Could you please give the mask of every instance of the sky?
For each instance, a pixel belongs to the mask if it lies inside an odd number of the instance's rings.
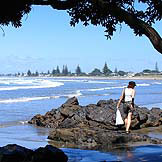
[[[157,62],[159,70],[162,71],[162,55],[155,50],[146,36],[139,37],[134,35],[133,31],[125,25],[115,33],[111,40],[107,40],[104,34],[104,28],[100,26],[95,26],[89,25],[87,28],[80,23],[74,27],[70,27],[70,18],[65,11],[54,10],[48,6],[45,7],[41,6],[33,6],[31,12],[23,17],[22,27],[18,28],[15,28],[11,26],[1,26],[5,32],[5,36],[3,36],[3,31],[0,29],[0,65],[1,63],[0,73],[6,74],[10,73],[25,72],[29,70],[33,72],[44,72],[51,71],[59,65],[60,71],[65,64],[71,72],[75,72],[77,65],[79,65],[82,71],[89,73],[95,68],[102,70],[105,63],[106,62],[109,68],[113,71],[117,68],[119,70],[138,72],[148,69],[154,70],[156,62]],[[153,26],[159,33],[162,37],[162,21]]]

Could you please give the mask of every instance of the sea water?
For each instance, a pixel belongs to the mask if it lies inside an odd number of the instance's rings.
[[[33,149],[47,145],[49,141],[48,142],[47,137],[50,129],[44,128],[36,127],[27,123],[34,115],[38,114],[42,115],[54,108],[58,108],[62,104],[68,99],[74,96],[77,97],[80,105],[96,104],[99,100],[118,99],[120,96],[123,88],[127,86],[127,85],[130,80],[124,80],[87,78],[45,78],[37,77],[39,78],[19,77],[0,77],[0,146],[15,143],[20,145],[26,147]],[[84,150],[68,148],[61,148],[69,157],[69,161],[74,162],[79,162],[118,161],[132,161],[141,160],[148,160],[155,159],[154,155],[158,155],[155,157],[162,160],[162,146],[152,146],[148,146],[132,147],[126,150],[122,149],[124,151],[103,152],[92,150]],[[158,107],[162,108],[162,80],[135,80],[137,85],[135,89],[136,89],[136,95],[135,102],[138,106],[151,108],[154,107]],[[162,138],[162,134],[151,134],[159,138]]]

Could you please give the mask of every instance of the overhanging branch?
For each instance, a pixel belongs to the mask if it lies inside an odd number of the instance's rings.
[[[162,54],[162,39],[156,30],[152,27],[146,23],[144,21],[137,18],[136,17],[125,10],[121,8],[116,5],[110,7],[106,0],[93,0],[89,1],[94,5],[96,5],[97,4],[100,8],[101,12],[103,9],[103,11],[108,10],[111,15],[115,17],[122,22],[123,22],[136,31],[138,31],[138,30],[143,34],[147,36],[156,50]],[[33,5],[49,5],[58,10],[67,10],[72,8],[76,6],[78,2],[84,1],[82,0],[63,0],[65,1],[57,0],[29,0],[29,3]]]
[[[31,4],[34,5],[49,5],[53,7],[54,9],[61,10],[65,10],[70,9],[76,5],[79,1],[80,0],[67,0],[63,1],[59,0],[31,0]]]
[[[101,9],[104,10],[109,10],[110,13],[111,11],[111,15],[115,17],[121,21],[126,23],[129,27],[135,30],[140,30],[140,32],[148,37],[155,49],[162,54],[162,39],[156,30],[152,27],[146,23],[144,21],[137,18],[133,15],[121,8],[115,5],[111,7],[109,7],[106,1],[102,0],[91,0],[94,2],[100,5]]]

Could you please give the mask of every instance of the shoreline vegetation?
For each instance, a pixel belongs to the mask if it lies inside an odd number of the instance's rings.
[[[105,63],[102,69],[96,68],[95,68],[90,72],[89,73],[85,72],[82,71],[79,65],[76,67],[75,72],[70,72],[72,71],[68,69],[67,65],[63,65],[63,67],[61,71],[58,65],[57,68],[50,71],[49,69],[47,72],[39,72],[37,71],[33,72],[30,70],[24,73],[25,72],[20,73],[20,72],[13,74],[0,74],[0,76],[22,77],[77,77],[82,78],[82,77],[86,78],[95,77],[113,79],[128,79],[132,77],[136,79],[137,77],[137,79],[142,77],[143,78],[153,79],[160,78],[162,79],[162,71],[160,71],[156,62],[154,70],[146,69],[140,72],[136,72],[119,70],[116,67],[114,71],[113,71],[109,68],[106,62]]]

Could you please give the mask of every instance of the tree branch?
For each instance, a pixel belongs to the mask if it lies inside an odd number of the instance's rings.
[[[156,30],[152,27],[146,23],[144,21],[137,18],[133,15],[121,8],[115,5],[111,7],[109,6],[108,5],[106,1],[102,0],[91,0],[94,2],[98,2],[102,10],[110,10],[108,11],[112,14],[111,15],[117,18],[121,21],[126,23],[129,27],[135,30],[135,31],[138,30],[143,34],[147,36],[151,42],[153,46],[156,50],[162,54],[162,39]]]
[[[136,31],[141,31],[139,32],[147,36],[156,50],[162,54],[162,39],[156,30],[152,27],[146,23],[144,21],[137,18],[133,15],[121,8],[116,5],[110,7],[106,0],[91,0],[91,3],[95,5],[97,4],[100,8],[102,11],[108,10],[111,15],[117,18],[121,22],[125,22],[128,26]],[[82,1],[84,0],[63,0],[65,1],[57,0],[29,0],[32,5],[49,5],[58,10],[67,10],[72,8],[76,6],[77,3]]]
[[[53,7],[54,9],[61,10],[65,10],[70,9],[75,6],[78,2],[80,0],[67,0],[63,1],[59,0],[31,0],[31,4],[34,5],[49,5]]]

